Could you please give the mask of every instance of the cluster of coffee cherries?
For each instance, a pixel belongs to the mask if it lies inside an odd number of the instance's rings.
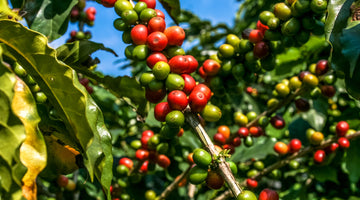
[[[275,152],[276,152],[280,155],[286,155],[290,153],[290,154],[298,152],[301,149],[302,145],[301,141],[298,139],[294,138],[287,144],[283,142],[279,141],[274,144],[274,148]]]
[[[86,4],[86,0],[79,0],[78,4],[75,5],[72,9],[70,13],[70,21],[73,23],[77,22],[79,23],[86,24],[89,26],[93,26],[94,24],[95,19],[96,11],[95,7],[88,7],[85,11]],[[90,39],[91,37],[91,32],[89,31],[83,32],[82,30],[78,31],[74,30],[70,32],[70,39],[67,40],[67,42],[72,42],[78,40]]]
[[[336,129],[334,130],[330,130],[331,132],[335,132],[337,138],[337,142],[333,142],[328,146],[323,149],[319,149],[314,152],[313,158],[315,163],[319,164],[323,163],[326,159],[326,155],[335,152],[338,148],[342,149],[346,149],[350,147],[350,141],[345,137],[343,136],[350,135],[356,132],[355,130],[351,129],[350,130],[349,124],[345,121],[340,121],[334,126],[330,127],[330,129]],[[315,130],[311,129],[308,129],[306,133],[308,138],[310,138],[310,142],[313,140],[317,139],[317,143],[321,144],[324,138],[324,136],[319,134]],[[313,134],[317,134],[321,136],[318,138]]]
[[[189,182],[196,185],[201,184],[205,182],[208,187],[212,189],[220,189],[224,184],[224,180],[221,175],[217,172],[213,166],[215,166],[213,162],[216,162],[206,150],[200,148],[196,148],[193,152],[189,154],[188,159],[189,162],[194,165],[190,170],[188,178]],[[237,167],[235,163],[231,161],[227,161],[231,170],[233,174],[237,174]],[[220,147],[216,147],[218,152],[224,152]]]
[[[36,102],[41,104],[46,102],[47,100],[47,96],[41,90],[41,89],[34,79],[33,79],[31,75],[29,75],[23,67],[16,62],[14,62],[12,66],[12,68],[15,74],[25,82],[29,87],[36,101]]]
[[[67,176],[63,175],[59,175],[56,180],[57,185],[61,188],[63,188],[67,190],[68,191],[74,191],[76,188],[76,184],[74,180],[68,178]]]

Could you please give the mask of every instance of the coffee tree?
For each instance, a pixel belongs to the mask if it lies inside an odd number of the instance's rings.
[[[91,33],[83,28],[94,25],[98,14],[95,8],[87,6],[85,0],[51,1],[11,0],[11,4],[2,0],[0,6],[0,98],[1,102],[0,199],[123,199],[236,199],[240,200],[311,199],[360,199],[359,163],[360,133],[359,47],[359,2],[349,0],[328,0],[243,1],[236,15],[234,27],[202,20],[190,12],[181,10],[179,0],[96,0],[99,4],[116,12],[119,18],[113,19],[113,28],[122,34],[125,49],[122,53],[91,40]],[[91,55],[99,49],[114,54],[124,54],[129,62],[122,68],[131,67],[133,75],[120,77],[105,76],[95,66],[102,60]],[[65,34],[69,23],[78,24],[78,30],[72,30],[66,43],[54,50],[47,44]],[[166,23],[164,12],[158,9],[161,3],[173,21]],[[189,48],[182,48],[184,42],[189,44]]]

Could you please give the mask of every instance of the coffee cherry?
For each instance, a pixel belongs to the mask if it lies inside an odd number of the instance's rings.
[[[135,4],[134,9],[138,14],[141,14],[141,10],[142,11],[147,8],[148,8],[146,3],[144,2],[139,2]]]
[[[130,159],[126,157],[124,157],[119,160],[119,165],[123,165],[127,167],[129,170],[133,168],[133,161]]]
[[[213,137],[213,140],[220,145],[222,145],[226,144],[226,140],[225,136],[220,133],[216,133]]]
[[[265,167],[263,162],[261,161],[256,161],[256,163],[255,161],[253,165],[255,169],[259,170],[263,170],[264,168]]]
[[[193,159],[194,161],[197,165],[198,166],[202,168],[207,169],[209,164],[213,161],[212,160],[211,156],[208,152],[203,149],[199,148],[198,148],[194,150]]]
[[[149,46],[150,50],[155,51],[161,51],[165,49],[167,45],[168,41],[167,37],[161,32],[152,32],[147,38],[147,45]]]
[[[120,16],[121,16],[122,12],[126,10],[130,10],[133,9],[133,8],[130,2],[126,0],[117,0],[114,5],[115,12]]]
[[[155,200],[156,198],[156,194],[154,190],[147,190],[145,193],[145,199],[148,200]],[[140,3],[139,1],[138,3]]]
[[[208,170],[206,169],[201,168],[198,166],[194,166],[194,167],[190,169],[188,178],[190,183],[195,184],[195,185],[200,184],[205,181],[208,175]]]
[[[296,35],[299,31],[301,27],[301,24],[299,20],[295,18],[291,18],[282,25],[281,30],[282,34],[286,36],[292,36]]]
[[[316,75],[320,76],[321,75],[325,74],[329,69],[329,64],[327,60],[320,60],[316,63],[316,67],[315,71]]]
[[[303,98],[300,98],[295,100],[295,104],[297,109],[302,112],[306,112],[310,109],[310,105],[308,101],[309,100],[307,100]]]
[[[198,63],[196,59],[193,56],[189,55],[181,56],[183,55],[178,55],[170,59],[168,63],[169,63],[171,70],[171,72],[179,74],[183,74],[184,73],[189,74],[195,71],[196,71],[197,67],[198,67]]]
[[[286,97],[290,92],[290,90],[288,86],[286,84],[282,83],[278,83],[275,87],[275,89],[278,95],[282,97]]]
[[[219,48],[219,52],[221,56],[221,57],[226,58],[230,58],[234,55],[235,51],[234,47],[232,45],[228,44],[222,44]]]
[[[152,103],[159,103],[166,95],[166,91],[165,89],[161,89],[159,90],[153,91],[149,89],[146,89],[145,92],[145,96],[148,101]]]
[[[292,139],[289,144],[289,152],[292,153],[298,152],[301,148],[302,144],[300,140],[298,139]]]
[[[68,177],[67,177],[64,175],[60,175],[58,176],[56,181],[59,186],[62,187],[66,187],[68,183],[69,180]]]
[[[166,29],[165,28],[164,34],[167,36],[168,40],[168,44],[171,45],[176,45],[181,46],[185,38],[185,33],[183,29],[181,27],[177,26],[172,26]]]
[[[119,165],[116,167],[116,171],[119,176],[126,176],[129,172],[129,168],[128,168],[124,165]]]
[[[327,4],[328,5],[326,0],[311,0],[310,7],[311,9],[314,13],[321,14],[325,12],[327,8]]]
[[[211,172],[210,170],[206,179],[206,183],[209,188],[214,189],[219,189],[223,186],[225,181],[224,180],[221,175],[216,172],[211,170]]]
[[[313,87],[317,86],[319,82],[318,78],[314,75],[309,73],[310,74],[306,74],[303,78],[303,83],[308,86]]]
[[[146,61],[147,65],[151,70],[155,64],[160,61],[168,62],[168,61],[165,55],[159,52],[155,52],[151,54],[147,57]]]
[[[157,161],[156,161],[159,166],[163,168],[168,168],[170,166],[171,162],[170,159],[165,155],[161,154],[157,156]]]
[[[169,108],[168,102],[161,102],[156,105],[154,109],[154,113],[155,119],[161,122],[164,122],[167,114],[171,111],[170,106]]]
[[[139,18],[139,17],[135,10],[131,9],[127,9],[129,10],[124,10],[121,14],[122,19],[123,19],[126,24],[131,25],[136,24],[136,22]]]
[[[235,123],[241,126],[246,126],[246,125],[248,122],[248,118],[245,116],[247,115],[245,115],[240,112],[235,112],[234,115],[234,119]]]
[[[164,14],[161,10],[155,9],[157,15],[155,16],[160,17],[164,19],[165,19],[165,15]]]
[[[257,199],[256,195],[252,192],[248,190],[244,190],[235,198],[238,200],[257,200]]]
[[[131,29],[131,38],[134,44],[138,45],[145,44],[147,40],[148,34],[148,30],[146,26],[141,24],[139,24],[135,26]]]
[[[203,64],[203,69],[205,73],[209,76],[216,76],[214,75],[218,74],[219,70],[220,70],[221,66],[217,61],[211,59],[207,59]]]
[[[179,90],[172,90],[168,95],[167,100],[171,109],[176,110],[180,110],[180,111],[185,109],[188,104],[188,100],[186,94],[183,92]]]
[[[173,57],[179,55],[183,55],[181,56],[185,55],[185,50],[179,46],[169,46],[171,47],[167,47],[166,52],[167,56],[172,58]]]
[[[155,91],[160,90],[164,88],[164,84],[163,81],[155,79],[153,80],[149,83],[148,88],[153,91]]]
[[[148,49],[147,45],[138,45],[134,48],[133,53],[133,59],[135,60],[142,61],[146,59],[149,53],[149,49]]]
[[[137,159],[141,161],[144,161],[148,159],[149,157],[149,151],[145,149],[138,149],[135,153],[136,160]]]
[[[277,129],[281,129],[285,127],[286,124],[284,120],[280,115],[275,115],[277,116],[272,117],[270,120],[271,125],[275,128]]]
[[[153,68],[152,71],[154,75],[157,80],[163,80],[167,78],[170,72],[170,67],[167,63],[163,61],[160,61],[156,63]]]
[[[205,121],[214,122],[218,121],[221,118],[222,114],[221,110],[216,106],[211,104],[207,104],[203,110],[202,109],[201,115]]]
[[[344,137],[340,137],[338,140],[339,147],[343,149],[345,149],[349,148],[350,144],[350,143],[348,139]]]
[[[268,29],[275,30],[279,27],[280,23],[280,19],[276,17],[273,17],[269,19],[266,23],[266,25],[270,28]]]
[[[234,137],[231,142],[231,144],[235,147],[237,147],[241,145],[241,139],[238,135],[237,137]]]
[[[248,128],[244,127],[240,127],[242,128],[239,128],[237,133],[240,137],[245,138],[249,135],[249,131]]]
[[[253,53],[256,58],[261,59],[262,59],[268,56],[269,54],[269,47],[266,42],[261,41],[257,43],[254,46]]]
[[[143,163],[140,168],[139,171],[142,173],[147,173],[148,171],[149,161],[147,160],[144,162]]]
[[[253,44],[247,39],[242,39],[239,44],[239,52],[242,53],[246,53],[252,50],[253,50]],[[255,36],[257,35],[253,36],[256,38]],[[262,36],[257,36],[260,37]],[[255,31],[254,33],[256,33]],[[261,32],[260,34],[262,34]]]
[[[185,120],[184,114],[181,111],[175,110],[170,112],[166,115],[166,119],[165,120],[167,124],[171,127],[180,127],[184,124]]]
[[[277,192],[273,190],[266,188],[264,189],[260,192],[258,200],[279,200],[279,196]]]
[[[185,83],[184,79],[179,75],[177,74],[172,74],[172,73],[168,75],[165,82],[166,87],[169,91],[178,90],[183,90]]]
[[[291,9],[284,3],[278,3],[274,5],[274,15],[278,18],[285,21],[286,20],[288,20],[291,16]]]
[[[334,86],[330,85],[321,85],[320,88],[322,94],[326,97],[330,98],[334,96],[336,92],[336,90]]]
[[[274,146],[274,148],[275,152],[276,152],[280,155],[286,155],[289,151],[289,149],[287,145],[283,142],[276,142]]]
[[[326,153],[331,153],[335,151],[336,151],[336,150],[339,146],[339,144],[334,142],[332,143],[328,146],[325,148]]]
[[[166,24],[164,19],[160,17],[154,17],[150,19],[148,23],[148,29],[149,33],[156,32],[156,31],[160,32],[164,32],[165,28],[166,28]]]
[[[310,139],[310,143],[314,145],[318,145],[324,140],[324,136],[323,133],[319,132],[313,132],[315,133],[311,134]]]
[[[349,124],[345,121],[341,121],[337,123],[336,128],[336,133],[338,137],[342,137],[346,135],[346,134],[349,129]]]
[[[227,140],[230,136],[230,129],[229,127],[225,125],[222,125],[217,128],[217,133],[218,133],[222,134]]]
[[[195,79],[191,76],[187,74],[181,74],[181,76],[184,80],[184,86],[183,91],[188,95],[190,94],[196,85],[196,83]]]
[[[262,131],[261,127],[253,126],[251,127],[250,127],[249,131],[250,135],[254,137],[258,137],[262,135],[263,132]]]
[[[253,189],[257,187],[258,186],[258,182],[256,180],[248,178],[247,180],[246,178],[247,187],[251,189]]]
[[[294,76],[290,79],[289,84],[289,88],[293,91],[294,91],[299,88],[301,87],[302,83],[299,78],[300,77]]]
[[[257,43],[263,40],[264,37],[260,30],[255,29],[251,31],[249,35],[249,41],[253,43]]]
[[[319,164],[323,162],[325,159],[326,155],[324,150],[317,150],[314,155],[313,158],[315,162]]]
[[[190,93],[189,98],[189,105],[193,113],[194,112],[200,112],[204,109],[207,104],[208,100],[205,95],[205,94],[199,91],[194,91]]]
[[[139,0],[139,2],[145,2],[146,3],[148,8],[150,8],[155,9],[156,5],[156,0]]]
[[[114,20],[113,24],[114,28],[120,31],[124,31],[130,27],[125,23],[123,19],[119,18],[118,18]]]
[[[211,90],[204,84],[199,84],[195,86],[192,92],[202,92],[205,96],[207,100],[210,100],[211,96]]]

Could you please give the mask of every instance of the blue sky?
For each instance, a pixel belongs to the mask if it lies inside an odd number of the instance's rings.
[[[103,51],[99,51],[93,54],[93,57],[98,57],[101,61],[101,62],[96,69],[107,75],[117,76],[130,75],[130,69],[124,71],[118,68],[122,65],[114,63],[120,59],[125,59],[124,50],[127,45],[122,42],[122,33],[113,27],[113,21],[118,17],[113,8],[106,8],[99,4],[91,1],[92,2],[87,2],[87,7],[94,6],[97,11],[94,27],[85,26],[85,31],[90,30],[92,33],[92,41],[102,43],[107,47],[112,49],[120,56],[116,57],[110,53]],[[239,5],[239,3],[234,0],[227,0],[223,1],[215,0],[180,0],[181,8],[193,12],[202,19],[210,20],[214,25],[221,22],[232,26],[234,17]],[[70,36],[70,30],[78,30],[77,24],[70,24],[67,33],[60,38],[52,42],[50,45],[55,48],[65,43],[65,42]],[[166,13],[166,20],[167,26],[169,26],[172,22],[171,18]],[[165,13],[165,11],[160,3],[157,3],[156,8],[161,10]]]

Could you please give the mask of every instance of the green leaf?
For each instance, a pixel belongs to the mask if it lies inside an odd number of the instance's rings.
[[[342,45],[342,53],[349,62],[350,65],[349,78],[353,78],[355,68],[360,66],[359,56],[360,54],[360,49],[356,47],[360,46],[360,40],[358,37],[358,35],[360,31],[360,24],[357,25],[348,29],[344,29],[342,34],[340,37],[340,41]]]
[[[351,182],[355,183],[359,181],[360,177],[360,172],[358,167],[360,164],[360,158],[358,155],[358,154],[360,151],[360,139],[357,139],[352,141],[350,146],[347,150],[345,158],[345,168],[346,168],[349,175],[349,178]]]
[[[47,96],[50,102],[54,107],[66,126],[68,133],[60,138],[63,141],[74,141],[72,147],[79,151],[82,155],[84,159],[84,163],[89,172],[92,181],[95,173],[108,195],[111,181],[112,173],[111,137],[103,122],[103,117],[100,110],[86,90],[78,81],[76,72],[63,63],[57,60],[55,50],[47,46],[47,38],[36,32],[28,29],[19,23],[7,20],[0,20],[0,41],[6,44],[9,51],[19,60],[17,60],[39,85],[41,89]]]
[[[107,48],[102,44],[93,42],[91,41],[84,40],[80,41],[76,41],[72,43],[67,43],[63,45],[62,45],[56,49],[58,59],[61,60],[68,65],[72,66],[73,65],[79,66],[82,63],[88,59],[91,54],[99,50],[102,50],[107,51],[115,55],[115,56],[119,56],[112,50],[113,49]]]
[[[11,4],[12,4],[13,8],[20,8],[24,5],[25,1],[26,0],[10,0]]]
[[[180,23],[178,18],[180,14],[180,4],[179,0],[159,0],[159,1],[165,9],[176,24]]]
[[[44,0],[40,1],[36,0],[28,0],[25,4],[23,9],[27,11],[25,18],[30,28],[43,34],[51,41],[56,39],[62,36],[66,32],[68,25],[69,21],[69,17],[71,9],[78,3],[78,0]]]
[[[275,138],[265,137],[259,137],[261,138],[256,138],[256,141],[254,141],[254,145],[250,147],[245,147],[245,145],[241,145],[240,147],[236,149],[235,153],[231,156],[231,160],[234,162],[244,162],[248,160],[253,158],[257,160],[260,160],[265,158],[266,156],[271,155],[277,155],[274,150],[273,148],[275,143],[276,143],[276,139]]]
[[[4,190],[7,192],[9,192],[11,184],[12,184],[11,170],[7,162],[1,157],[0,158],[0,188],[6,189]]]
[[[334,182],[339,184],[337,174],[337,169],[331,166],[327,165],[325,166],[314,166],[309,169],[309,172],[314,175],[314,178],[319,181],[321,182],[330,181]]]
[[[301,117],[311,125],[311,127],[318,131],[322,131],[326,123],[327,117],[327,108],[328,104],[326,99],[324,98],[319,98],[319,99],[312,101],[312,107],[309,111],[302,113],[300,113]]]

